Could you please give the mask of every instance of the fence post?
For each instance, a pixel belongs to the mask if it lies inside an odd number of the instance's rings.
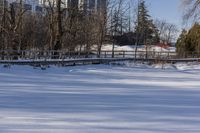
[[[167,59],[171,58],[170,57],[169,51],[168,54]]]
[[[123,58],[125,58],[125,51],[123,51]]]

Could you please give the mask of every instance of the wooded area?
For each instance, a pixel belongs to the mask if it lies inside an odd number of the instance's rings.
[[[61,0],[46,0],[47,4],[43,5],[43,12],[32,12],[24,8],[23,0],[20,0],[20,2],[16,4],[12,3],[9,5],[5,5],[1,6],[0,26],[0,44],[0,49],[3,50],[62,50],[77,51],[83,49],[89,50],[92,45],[97,44],[99,48],[105,39],[106,26],[107,22],[107,13],[105,9],[100,9],[96,12],[91,11],[85,12],[85,10],[80,10],[76,7],[72,6],[67,8],[63,8],[63,4]]]
[[[19,0],[19,3],[13,3],[5,5],[5,1],[1,4],[0,17],[0,39],[2,40],[0,43],[0,49],[3,50],[60,50],[62,49],[72,51],[80,51],[84,49],[85,51],[89,51],[92,46],[97,46],[97,50],[100,51],[101,47],[104,43],[113,43],[113,47],[116,44],[120,44],[120,38],[128,33],[129,35],[133,35],[132,37],[128,36],[130,42],[134,45],[134,43],[143,44],[156,44],[160,39],[167,42],[167,43],[172,40],[172,36],[169,32],[168,34],[163,30],[153,20],[149,14],[146,6],[144,1],[140,1],[138,5],[134,2],[130,2],[122,0],[107,0],[105,7],[98,9],[98,11],[88,11],[76,6],[69,6],[66,8],[64,8],[62,0],[46,0],[42,12],[32,12],[24,8],[24,4],[23,0]],[[172,29],[169,25],[167,29],[171,32],[172,30],[176,29],[174,25]],[[136,13],[138,17],[133,18]],[[164,39],[160,36],[165,36],[165,41]]]
[[[148,8],[144,0],[107,0],[105,5],[95,10],[89,10],[83,7],[71,5],[65,7],[62,0],[43,0],[42,11],[31,11],[26,8],[23,0],[17,1],[19,2],[9,3],[5,0],[1,0],[0,15],[0,50],[41,50],[45,51],[50,50],[60,50],[71,51],[79,53],[88,53],[92,50],[97,50],[100,57],[101,49],[103,44],[112,44],[112,51],[114,54],[114,45],[135,45],[137,52],[137,45],[146,45],[146,48],[151,45],[155,45],[159,43],[166,44],[170,44],[176,40],[176,36],[179,30],[175,24],[170,23],[165,20],[152,19],[149,13]],[[181,57],[184,53],[193,52],[199,52],[199,45],[198,38],[199,32],[196,37],[192,37],[195,41],[186,41],[187,45],[196,45],[194,46],[185,47],[182,43],[181,38],[188,31],[183,31],[177,43],[177,51]],[[183,4],[186,8],[184,18],[189,18],[194,17],[197,21],[199,18],[199,0],[183,0]],[[198,22],[187,34],[193,34],[191,30],[198,30]]]

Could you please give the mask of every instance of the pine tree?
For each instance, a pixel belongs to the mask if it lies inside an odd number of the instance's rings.
[[[189,55],[189,56],[193,55],[191,56],[198,55],[199,57],[200,53],[200,24],[198,24],[196,23],[188,32],[184,30],[183,29],[182,33],[177,41],[176,48],[177,46],[177,52],[179,56],[186,57]]]
[[[176,44],[176,49],[179,57],[185,57],[186,53],[186,45],[185,41],[186,43],[187,32],[184,28],[182,31],[182,32],[179,37]]]
[[[198,54],[200,54],[200,25],[196,23],[191,29],[188,33],[187,37],[186,38],[186,50],[191,53],[192,52]]]
[[[138,36],[138,44],[154,44],[158,42],[159,42],[158,31],[156,27],[153,23],[153,20],[152,20],[150,15],[148,13],[147,6],[146,8],[145,1],[141,1],[140,5],[139,3],[138,12],[138,23],[135,29],[135,31]]]

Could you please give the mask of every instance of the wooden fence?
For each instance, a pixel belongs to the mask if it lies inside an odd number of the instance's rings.
[[[0,64],[10,64],[31,65],[49,65],[58,64],[70,66],[73,65],[93,64],[108,63],[118,61],[144,61],[155,62],[170,63],[183,62],[187,62],[200,61],[200,55],[196,55],[187,56],[190,58],[179,58],[179,56],[174,52],[167,52],[145,51],[137,51],[137,53],[134,52],[136,51],[114,51],[114,58],[112,51],[101,51],[100,55],[99,56],[97,51],[84,52],[80,52],[58,51],[36,51],[32,50],[16,51],[11,50],[11,51],[5,50],[7,51],[0,51]]]
[[[70,59],[97,58],[135,58],[136,56],[136,59],[175,59],[177,58],[177,54],[174,52],[167,52],[145,51],[137,51],[137,53],[134,52],[136,51],[114,51],[114,55],[112,52],[113,51],[101,51],[100,56],[97,51],[83,52],[78,52],[60,51],[45,51],[27,50],[20,51],[8,50],[3,50],[5,51],[0,51],[0,59],[1,61],[6,60],[46,60],[59,59],[61,60]]]

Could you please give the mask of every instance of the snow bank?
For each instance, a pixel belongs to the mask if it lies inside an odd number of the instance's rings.
[[[175,52],[176,50],[176,48],[174,47],[170,47],[166,49],[158,46],[150,46],[149,50],[151,51],[160,52]],[[118,51],[116,50],[121,51],[133,51],[135,50],[135,46],[134,45],[130,45],[122,46],[115,45],[115,50]],[[112,49],[112,45],[110,44],[106,44],[108,45],[103,45],[102,48],[103,51],[111,51]],[[138,46],[138,50],[141,51],[146,51],[146,49],[144,45],[140,45],[142,46]]]
[[[196,62],[191,62],[189,63],[180,63],[176,64],[176,68],[179,70],[199,70],[200,72],[200,63]]]
[[[121,62],[116,62],[110,63],[113,65],[124,66],[132,68],[148,68],[163,69],[172,69],[181,71],[185,71],[198,72],[200,73],[200,64],[199,62],[195,62],[181,63],[172,64],[166,63],[160,63],[154,64],[147,62],[142,62],[126,61],[119,61]]]
[[[186,71],[195,72],[199,72],[200,74],[200,63],[196,62],[190,62],[188,63],[183,63],[169,64],[154,64],[153,67],[156,68],[172,69],[175,69],[181,71]]]

